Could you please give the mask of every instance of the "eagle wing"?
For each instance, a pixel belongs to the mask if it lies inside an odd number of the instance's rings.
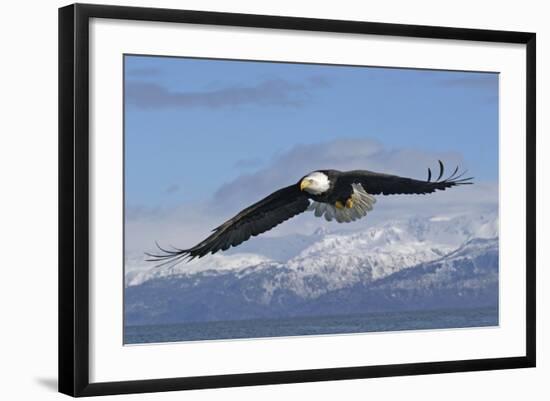
[[[176,262],[188,256],[189,260],[222,250],[226,250],[232,246],[237,246],[251,237],[265,232],[296,215],[305,211],[309,205],[308,198],[296,184],[281,189],[248,207],[213,230],[212,234],[198,244],[188,249],[178,249],[170,250],[164,249],[157,245],[161,253],[157,254],[145,253],[150,257],[149,261],[161,262],[161,264]]]
[[[465,175],[466,171],[458,174],[458,166],[450,176],[442,180],[444,172],[444,164],[439,160],[439,166],[440,170],[438,178],[434,181],[431,180],[432,176],[431,169],[428,168],[428,178],[424,181],[394,175],[378,173],[365,170],[355,170],[344,173],[344,180],[354,183],[360,183],[370,195],[414,194],[425,194],[432,193],[438,190],[444,190],[454,186],[472,184],[473,177],[461,178]]]

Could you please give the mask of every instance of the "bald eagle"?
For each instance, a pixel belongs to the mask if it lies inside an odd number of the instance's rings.
[[[160,253],[156,254],[146,253],[149,257],[148,261],[158,262],[162,264],[198,258],[237,246],[250,238],[265,232],[285,221],[307,210],[313,211],[316,217],[323,217],[328,221],[334,220],[339,223],[352,222],[365,216],[372,210],[376,200],[373,195],[413,194],[426,194],[460,185],[472,184],[473,177],[463,178],[465,172],[458,174],[458,166],[448,178],[441,180],[444,173],[444,164],[439,160],[439,177],[431,182],[432,172],[428,167],[428,177],[425,181],[364,170],[341,171],[333,170],[320,170],[312,172],[303,177],[296,183],[278,190],[241,211],[236,215],[214,229],[211,235],[193,247],[186,249],[175,248],[171,251],[158,246]]]

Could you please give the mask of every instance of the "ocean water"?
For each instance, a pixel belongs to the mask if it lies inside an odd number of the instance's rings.
[[[231,321],[201,322],[163,325],[151,325],[125,326],[124,344],[134,344],[210,340],[312,335],[376,332],[429,329],[479,327],[498,326],[498,308],[492,306],[486,308],[421,311],[377,312],[355,315],[316,317],[303,317],[272,319],[262,319]]]

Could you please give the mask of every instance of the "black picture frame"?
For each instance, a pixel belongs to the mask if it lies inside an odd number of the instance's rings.
[[[98,5],[74,4],[59,9],[59,342],[59,391],[72,396],[85,396],[227,387],[395,376],[534,367],[536,362],[535,271],[535,236],[536,228],[535,203],[536,37],[535,33],[440,27],[258,15]],[[93,383],[89,381],[89,196],[89,115],[89,70],[89,20],[94,17],[99,18],[280,29],[395,36],[526,44],[526,110],[527,190],[526,231],[527,235],[526,282],[526,355],[515,357],[404,364],[270,372]]]

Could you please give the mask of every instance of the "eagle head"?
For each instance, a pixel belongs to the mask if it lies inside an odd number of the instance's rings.
[[[328,177],[325,173],[316,171],[311,173],[303,178],[302,179],[299,184],[301,190],[313,195],[319,195],[327,191],[330,186],[330,182]]]

